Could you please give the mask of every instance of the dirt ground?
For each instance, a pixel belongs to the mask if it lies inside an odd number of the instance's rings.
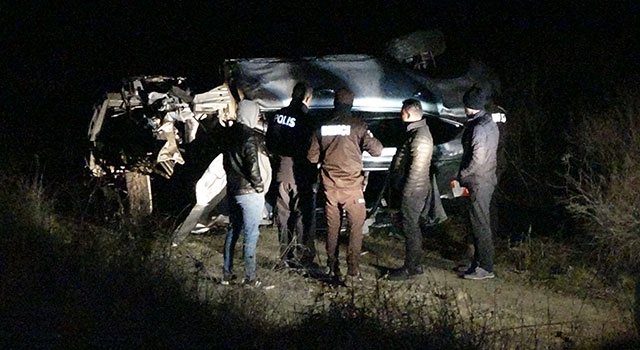
[[[305,270],[279,267],[277,231],[275,227],[263,226],[258,246],[258,274],[263,283],[261,290],[282,315],[294,313],[334,299],[347,296],[353,300],[394,300],[397,305],[416,305],[417,300],[420,308],[433,309],[446,305],[455,312],[456,322],[481,329],[494,335],[515,337],[527,349],[530,345],[553,344],[557,345],[606,341],[632,332],[631,296],[617,296],[616,300],[570,295],[531,285],[522,274],[507,266],[496,265],[496,279],[472,282],[458,277],[455,271],[456,261],[442,258],[438,252],[425,252],[425,274],[400,282],[384,280],[383,274],[386,269],[401,266],[404,253],[404,242],[383,231],[373,231],[364,238],[361,262],[362,282],[348,277],[341,285],[331,282],[318,273],[310,273]],[[247,288],[240,285],[222,286],[219,282],[222,275],[224,228],[219,228],[202,235],[192,235],[182,244],[168,253],[180,272],[188,276],[202,297],[209,297],[230,288]],[[316,243],[318,253],[317,262],[320,267],[325,267],[326,255],[321,233]],[[241,280],[243,271],[240,241],[237,248],[235,272]],[[343,243],[340,247],[341,268],[346,273],[344,254],[347,246]]]

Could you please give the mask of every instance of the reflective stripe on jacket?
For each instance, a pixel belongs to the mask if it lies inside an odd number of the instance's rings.
[[[367,124],[361,119],[353,116],[349,110],[336,110],[331,119],[324,123],[314,135],[308,154],[309,161],[313,163],[321,163],[322,182],[325,188],[343,189],[350,188],[362,188],[364,179],[363,172],[362,155],[363,151],[367,151],[373,156],[380,156],[383,146],[379,140],[375,138],[369,130]]]

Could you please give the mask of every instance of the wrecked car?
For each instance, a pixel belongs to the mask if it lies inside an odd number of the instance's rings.
[[[373,157],[365,153],[363,163],[367,178],[365,197],[370,212],[388,204],[391,195],[385,185],[387,172],[397,147],[401,144],[404,131],[399,115],[403,100],[412,97],[422,101],[425,118],[434,138],[433,180],[438,198],[454,198],[449,182],[456,175],[462,154],[461,136],[466,118],[462,104],[462,96],[469,87],[488,76],[482,66],[471,66],[465,75],[448,79],[433,79],[411,66],[391,57],[379,57],[362,54],[344,54],[291,59],[285,58],[244,58],[224,60],[221,71],[224,84],[202,94],[193,95],[188,89],[182,88],[180,79],[161,76],[139,77],[126,80],[120,92],[108,94],[102,104],[96,106],[89,130],[91,149],[88,164],[93,176],[107,176],[126,179],[126,189],[131,211],[146,214],[152,211],[152,195],[150,179],[155,176],[170,178],[176,165],[189,166],[185,164],[181,145],[192,142],[197,134],[198,125],[211,118],[222,121],[234,120],[235,105],[241,94],[259,104],[264,118],[271,118],[274,112],[289,104],[293,87],[298,80],[306,80],[315,90],[309,110],[310,117],[320,122],[332,111],[334,92],[340,87],[349,87],[356,95],[352,110],[367,122],[370,129],[385,147],[381,156]],[[224,170],[219,169],[219,159],[215,158],[196,186],[197,203],[181,227],[183,235],[198,225],[206,226],[214,208],[224,196]],[[505,112],[501,110],[493,114],[496,121],[506,121]]]

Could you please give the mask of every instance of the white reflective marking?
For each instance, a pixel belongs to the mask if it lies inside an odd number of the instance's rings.
[[[350,125],[326,125],[321,127],[321,135],[324,136],[346,136],[350,135]]]

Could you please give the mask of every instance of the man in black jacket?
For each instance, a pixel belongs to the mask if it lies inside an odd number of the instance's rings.
[[[277,225],[279,230],[280,252],[283,265],[288,266],[301,264],[308,265],[312,263],[316,255],[315,244],[315,228],[311,226],[312,202],[312,186],[316,178],[316,169],[306,158],[313,130],[307,114],[309,104],[312,98],[312,88],[304,82],[299,82],[294,86],[290,105],[277,111],[272,119],[268,121],[268,127],[266,135],[267,148],[273,154],[278,192],[276,205]]]
[[[480,280],[494,278],[493,262],[494,254],[493,235],[490,222],[490,204],[497,181],[496,173],[497,161],[497,151],[499,139],[499,130],[491,115],[484,110],[486,104],[489,98],[487,90],[474,86],[463,95],[463,102],[468,120],[462,136],[463,155],[457,181],[469,190],[469,219],[473,235],[474,251],[474,257],[471,265],[464,275],[465,279]]]
[[[334,100],[334,110],[331,116],[314,135],[308,154],[309,161],[320,164],[322,182],[326,198],[325,209],[327,224],[327,241],[326,246],[328,257],[327,261],[329,273],[333,278],[341,278],[338,266],[338,238],[341,225],[341,211],[344,210],[349,224],[349,245],[347,255],[348,275],[360,278],[359,261],[363,239],[362,230],[366,216],[366,207],[363,191],[364,181],[362,157],[363,151],[367,151],[373,156],[380,156],[383,146],[379,140],[375,138],[364,121],[352,115],[351,110],[354,99],[354,93],[344,88],[337,91]]]
[[[402,193],[401,211],[402,217],[402,226],[406,237],[405,246],[405,259],[404,264],[401,268],[391,272],[387,278],[391,280],[403,280],[424,273],[421,265],[422,245],[422,232],[420,226],[421,214],[425,208],[429,208],[432,192],[429,172],[433,151],[433,139],[428,126],[423,118],[423,111],[420,101],[413,99],[408,99],[402,102],[401,119],[406,125],[406,138],[394,157],[390,170],[393,187]]]
[[[228,130],[223,151],[223,164],[227,179],[227,196],[229,202],[230,222],[224,248],[223,284],[227,284],[235,278],[232,272],[235,246],[240,235],[244,238],[244,250],[245,276],[244,283],[255,286],[259,286],[260,282],[256,277],[256,247],[259,235],[259,225],[262,215],[265,201],[264,194],[269,185],[271,170],[264,143],[264,136],[254,128],[258,125],[259,107],[255,102],[245,99],[238,103],[237,120]]]

